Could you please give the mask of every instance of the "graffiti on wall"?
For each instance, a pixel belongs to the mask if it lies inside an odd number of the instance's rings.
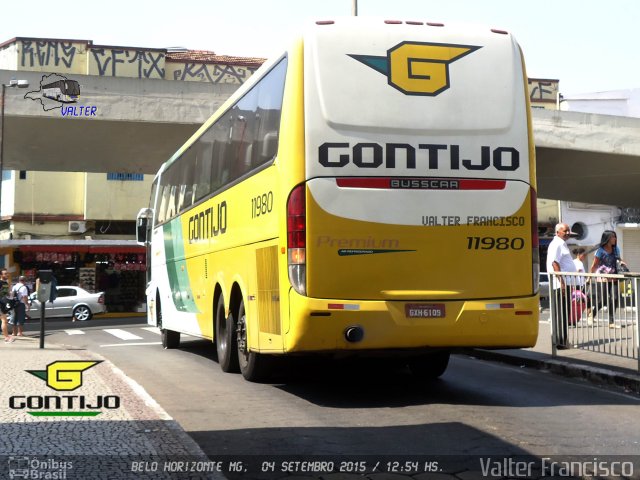
[[[89,69],[89,74],[96,74],[100,76],[127,77],[154,79],[164,79],[164,67],[165,53],[149,51],[112,48],[92,48]]]
[[[71,42],[65,42],[50,40],[23,40],[21,43],[20,65],[25,68],[44,68],[68,70],[72,70],[75,56],[78,52],[77,45]]]
[[[256,68],[241,66],[210,64],[194,63],[184,63],[173,71],[173,79],[183,81],[196,81],[209,82],[215,84],[225,83],[228,84],[242,84],[255,72]]]
[[[19,68],[24,70],[45,71],[66,74],[94,75],[104,77],[124,77],[146,79],[160,79],[205,82],[215,84],[230,84],[241,85],[257,70],[258,66],[239,65],[175,61],[166,62],[167,53],[160,49],[144,49],[129,47],[95,46],[89,41],[69,41],[50,39],[21,39],[19,51]]]
[[[530,101],[534,102],[555,103],[558,95],[559,82],[558,80],[538,79],[530,78],[528,82]]]

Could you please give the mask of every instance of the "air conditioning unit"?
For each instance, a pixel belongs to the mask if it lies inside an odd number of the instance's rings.
[[[86,227],[86,222],[84,221],[69,221],[68,224],[68,233],[78,233],[78,234],[86,232],[87,228]]]

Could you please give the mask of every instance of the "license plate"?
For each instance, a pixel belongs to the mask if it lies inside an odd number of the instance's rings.
[[[445,316],[445,304],[405,304],[405,311],[407,318],[441,318]]]

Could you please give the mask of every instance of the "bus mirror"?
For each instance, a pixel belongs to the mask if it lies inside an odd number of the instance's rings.
[[[152,209],[145,208],[140,210],[137,216],[136,229],[136,240],[138,244],[143,245],[148,244],[150,240],[147,235],[150,226],[150,222],[152,217]]]
[[[137,225],[137,243],[140,244],[145,244],[147,240],[146,235],[148,220],[147,218],[138,218]]]

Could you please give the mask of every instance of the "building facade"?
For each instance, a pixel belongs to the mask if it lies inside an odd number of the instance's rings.
[[[578,202],[564,202],[558,202],[558,219],[570,225],[572,229],[581,235],[571,239],[567,242],[572,245],[585,247],[590,253],[587,258],[587,267],[592,263],[594,250],[598,245],[605,230],[612,230],[617,233],[618,243],[623,258],[632,272],[640,272],[640,209],[621,205],[601,205]],[[559,110],[623,117],[631,117],[640,118],[640,89],[621,90],[568,95],[558,95],[558,106]],[[547,243],[547,237],[541,241],[541,245]]]
[[[104,173],[72,172],[53,172],[18,170],[3,171],[0,210],[0,266],[8,268],[15,282],[18,275],[26,275],[30,283],[34,282],[40,269],[54,270],[60,285],[78,285],[90,291],[105,291],[107,308],[111,311],[130,311],[142,308],[144,301],[146,253],[144,248],[135,243],[135,218],[139,209],[148,205],[152,175],[112,172],[106,164]],[[245,82],[265,59],[226,56],[204,51],[95,45],[89,40],[50,39],[18,37],[0,44],[0,69],[14,71],[17,78],[23,71],[62,75],[81,80],[83,75],[148,79],[164,81],[224,83],[239,86]]]

